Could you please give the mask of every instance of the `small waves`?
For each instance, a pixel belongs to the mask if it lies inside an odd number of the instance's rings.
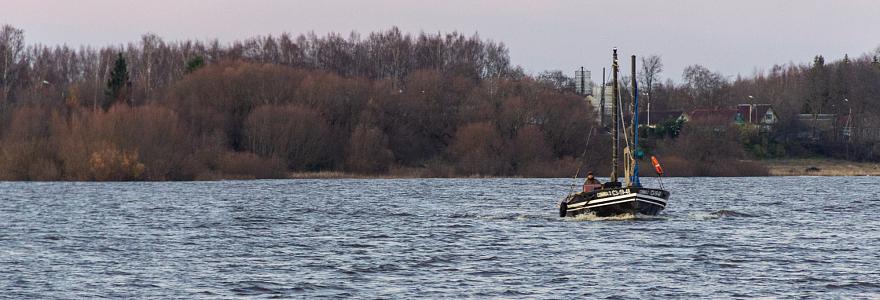
[[[825,288],[832,290],[849,290],[862,291],[868,289],[876,289],[880,288],[880,283],[874,282],[849,282],[845,283],[834,283],[825,285]]]
[[[570,221],[578,222],[587,221],[650,221],[665,220],[668,218],[664,216],[653,216],[638,214],[626,214],[604,217],[597,216],[593,214],[584,214],[571,218],[566,218],[563,220]]]
[[[547,220],[555,220],[558,218],[550,215],[538,214],[510,213],[479,214],[475,213],[455,213],[448,215],[449,218],[458,219],[492,220],[515,221]]]
[[[757,215],[739,212],[731,210],[727,210],[721,209],[723,210],[712,211],[714,212],[693,212],[689,213],[689,218],[696,220],[707,220],[723,218],[746,218],[757,217]]]
[[[187,299],[192,298],[386,299],[447,298],[588,298],[595,295],[622,298],[877,298],[880,278],[877,268],[877,219],[864,205],[875,202],[874,192],[880,177],[857,185],[828,177],[812,182],[812,178],[672,178],[663,181],[676,193],[660,216],[629,215],[606,217],[590,215],[560,219],[555,203],[562,179],[444,179],[209,182],[147,185],[120,183],[45,184],[3,183],[0,194],[13,195],[0,202],[0,270],[0,283],[8,297],[48,299],[107,298]],[[817,195],[803,189],[810,185],[841,189]]]

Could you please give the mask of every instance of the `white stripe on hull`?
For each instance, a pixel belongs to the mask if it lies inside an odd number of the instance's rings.
[[[667,202],[667,200],[662,198],[648,195],[642,194],[638,194],[638,197],[641,198],[649,199],[657,201],[664,203],[664,206]]]
[[[569,205],[568,208],[578,208],[586,205],[590,203],[590,202],[594,202],[594,204],[587,207],[593,207],[605,205],[612,201],[622,199],[628,199],[622,202],[630,201],[634,198],[640,198],[648,200],[652,200],[663,203],[664,208],[667,202],[666,199],[661,198],[648,195],[641,194],[633,193],[629,194],[598,199],[593,199],[591,200]],[[614,203],[612,204],[623,203],[619,201]],[[647,202],[646,200],[641,202]]]
[[[646,203],[663,207],[665,208],[666,201],[661,198],[649,196],[648,195],[636,194],[635,193],[626,195],[612,197],[601,199],[603,202],[583,207],[580,207],[588,203],[587,201],[576,204],[576,206],[568,206],[566,210],[569,211],[574,211],[588,208],[592,208],[635,201]],[[663,203],[663,205],[653,202],[654,201],[658,201]],[[649,201],[647,200],[654,200],[653,201]]]
[[[630,198],[637,194],[633,193],[632,194],[628,194],[610,197],[599,199],[594,199],[587,201],[580,202],[575,204],[569,205],[569,207],[578,207],[583,206],[587,204],[591,201],[609,201],[627,198]]]

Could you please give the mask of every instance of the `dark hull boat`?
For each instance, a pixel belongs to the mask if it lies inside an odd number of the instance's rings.
[[[639,164],[638,160],[644,157],[643,152],[639,150],[638,117],[638,85],[636,79],[636,56],[632,56],[632,73],[633,101],[632,106],[633,120],[628,130],[630,134],[623,132],[625,145],[624,149],[619,149],[618,145],[621,141],[619,128],[628,128],[623,124],[622,111],[617,107],[623,107],[619,91],[617,49],[613,49],[612,79],[612,109],[611,128],[610,132],[612,141],[612,168],[609,182],[602,185],[598,184],[585,184],[582,192],[569,194],[559,205],[559,216],[564,217],[574,217],[580,215],[592,215],[603,217],[622,215],[644,215],[653,216],[665,209],[670,193],[662,188],[662,181],[658,179],[661,189],[643,187],[639,178]],[[624,171],[623,182],[618,181],[618,159],[621,151],[623,155]],[[655,168],[658,175],[662,176],[663,172],[656,157],[651,156],[651,161]],[[631,136],[632,140],[627,139]]]
[[[656,215],[665,208],[669,197],[669,192],[664,190],[638,187],[620,187],[616,188],[602,188],[587,192],[583,192],[572,194],[566,197],[561,204],[559,213],[561,217],[573,217],[586,214],[604,217],[629,214],[634,215],[647,215],[651,216]]]

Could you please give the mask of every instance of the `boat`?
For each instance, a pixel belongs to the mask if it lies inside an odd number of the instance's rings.
[[[666,208],[671,193],[663,188],[662,183],[663,170],[656,156],[651,156],[651,161],[658,176],[659,188],[644,187],[641,183],[639,176],[639,159],[643,158],[644,154],[639,148],[639,139],[638,130],[632,130],[638,123],[638,88],[636,80],[636,55],[632,56],[633,121],[628,129],[630,133],[624,132],[624,141],[626,146],[620,151],[619,144],[621,140],[619,128],[625,128],[622,110],[622,102],[619,93],[618,77],[619,69],[617,48],[613,48],[612,77],[612,105],[611,130],[610,134],[612,141],[612,168],[609,181],[603,184],[583,184],[583,190],[575,193],[570,193],[559,203],[559,217],[575,217],[583,215],[594,215],[600,217],[604,217],[624,215],[640,215],[653,216],[658,214]],[[623,155],[624,171],[623,182],[619,181],[618,170],[619,165],[618,156],[621,151]],[[627,137],[632,136],[632,141]]]

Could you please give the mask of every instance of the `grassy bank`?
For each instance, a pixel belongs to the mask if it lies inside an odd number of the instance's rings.
[[[850,161],[827,159],[790,159],[747,161],[742,161],[727,168],[728,173],[709,172],[705,169],[718,169],[706,167],[701,164],[680,162],[674,159],[670,159],[666,167],[673,177],[730,176],[838,176],[880,176],[880,163],[854,162]],[[434,170],[423,168],[402,168],[389,170],[387,174],[360,174],[356,173],[327,171],[321,172],[303,172],[289,173],[287,178],[294,179],[373,179],[406,178],[496,178],[492,176],[457,176],[449,173],[441,174]],[[755,166],[760,166],[766,168],[766,172],[758,169],[764,169]],[[643,176],[654,176],[648,172]],[[504,177],[521,177],[519,176],[500,176]],[[703,175],[693,175],[698,172]],[[694,166],[702,166],[701,169]],[[702,173],[694,168],[700,169]],[[672,171],[676,171],[674,175]]]
[[[876,163],[858,162],[828,159],[786,159],[782,160],[772,160],[760,161],[765,164],[772,176],[864,176],[868,175],[873,176],[880,176],[880,164]]]

